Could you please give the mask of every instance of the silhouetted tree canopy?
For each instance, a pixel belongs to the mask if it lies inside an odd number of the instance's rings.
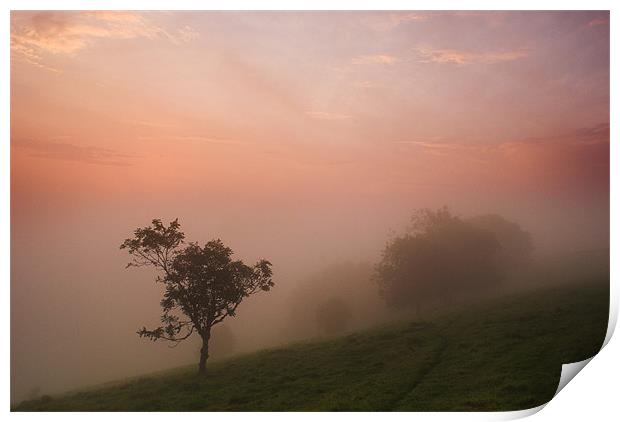
[[[126,239],[119,248],[127,250],[133,259],[127,266],[152,266],[161,271],[155,281],[165,284],[165,291],[161,303],[163,312],[161,318],[162,325],[150,330],[145,327],[138,331],[139,336],[155,341],[161,339],[177,343],[187,338],[196,332],[201,336],[203,344],[199,366],[199,373],[205,374],[211,328],[229,316],[234,316],[239,305],[245,297],[260,291],[268,291],[273,285],[271,263],[264,259],[259,261],[253,266],[246,265],[241,261],[232,259],[233,251],[218,239],[209,241],[203,247],[196,243],[184,244],[185,234],[181,232],[178,220],[172,221],[166,228],[159,219],[154,219],[151,226],[135,229],[133,238]]]
[[[343,299],[339,297],[333,297],[322,303],[317,307],[316,314],[316,320],[319,327],[323,333],[331,335],[341,333],[347,329],[352,316],[349,307]]]
[[[381,294],[389,305],[400,307],[422,304],[440,299],[447,299],[462,293],[482,290],[499,282],[502,276],[498,262],[501,246],[492,232],[474,226],[453,215],[445,207],[437,210],[422,209],[414,212],[408,232],[389,241],[383,251],[381,261],[375,266],[375,279],[379,286]]]

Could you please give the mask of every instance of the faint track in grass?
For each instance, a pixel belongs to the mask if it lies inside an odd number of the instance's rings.
[[[439,337],[439,343],[432,356],[430,363],[422,369],[416,379],[409,385],[404,393],[393,400],[386,403],[385,410],[388,411],[392,411],[398,408],[399,403],[412,394],[412,393],[425,379],[442,360],[443,355],[448,346],[448,339],[442,332],[446,327],[440,330],[438,328],[435,324],[428,324],[433,328],[437,329],[437,333]],[[412,352],[415,351],[411,347]]]

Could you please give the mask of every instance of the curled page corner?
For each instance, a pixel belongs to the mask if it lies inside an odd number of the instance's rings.
[[[589,358],[581,361],[571,363],[563,364],[559,383],[552,399],[548,402],[533,408],[515,411],[507,412],[500,416],[499,420],[512,420],[524,418],[535,414],[542,410],[576,375],[595,357],[593,356]]]
[[[545,407],[547,403],[531,408],[522,410],[510,411],[499,414],[493,420],[515,420],[525,418],[533,415],[537,413]]]
[[[590,357],[590,358],[577,362],[570,363],[562,365],[561,377],[556,391],[554,397],[584,368],[592,359],[594,357]]]

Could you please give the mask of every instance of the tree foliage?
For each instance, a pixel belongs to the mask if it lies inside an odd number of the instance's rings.
[[[497,214],[486,214],[473,217],[466,220],[467,223],[477,228],[486,230],[493,233],[501,246],[502,249],[499,256],[500,264],[507,269],[510,269],[525,265],[529,262],[534,248],[531,235],[520,227],[517,223],[512,222]]]
[[[475,227],[452,215],[446,207],[435,210],[424,209],[416,211],[412,217],[410,229],[404,235],[396,237],[389,241],[383,251],[381,259],[375,268],[375,279],[379,286],[381,294],[388,304],[401,307],[421,304],[443,299],[445,300],[462,293],[482,290],[498,282],[503,277],[497,260],[502,248],[492,232]]]
[[[229,316],[235,316],[238,307],[243,299],[259,291],[268,291],[273,287],[271,263],[263,258],[251,267],[238,260],[232,260],[233,251],[219,239],[212,240],[201,246],[197,243],[184,244],[185,234],[181,232],[178,220],[173,221],[166,227],[160,220],[154,219],[149,227],[135,229],[133,237],[125,240],[119,248],[127,250],[132,259],[128,266],[151,266],[160,271],[156,281],[164,284],[166,290],[160,303],[162,308],[161,325],[153,329],[143,328],[137,332],[139,336],[155,341],[160,339],[177,343],[197,332],[203,340],[199,370],[203,373],[208,355],[208,344],[211,334],[211,328]]]

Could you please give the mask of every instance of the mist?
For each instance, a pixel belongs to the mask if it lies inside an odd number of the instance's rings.
[[[138,328],[158,324],[161,289],[154,281],[155,272],[149,269],[126,270],[127,257],[119,248],[120,242],[136,228],[151,221],[142,208],[116,210],[83,210],[79,213],[50,216],[46,211],[20,225],[20,216],[14,216],[12,238],[12,274],[11,347],[13,400],[25,399],[33,391],[48,394],[194,363],[200,346],[195,339],[171,349],[165,342],[152,343],[139,338],[135,333]],[[172,212],[161,205],[162,211],[155,216],[169,220],[178,216],[189,239],[201,242],[220,237],[230,244],[236,256],[250,262],[264,256],[273,262],[275,287],[271,293],[250,298],[242,304],[237,317],[227,319],[222,325],[231,330],[235,346],[216,358],[323,336],[316,324],[316,307],[331,297],[344,298],[352,309],[351,329],[360,329],[382,323],[394,316],[379,297],[377,287],[370,279],[372,268],[391,232],[407,224],[410,210],[405,208],[400,213],[378,206],[365,208],[362,216],[357,206],[348,211],[328,209],[308,215],[301,209],[297,215],[275,210],[273,219],[252,213],[243,219],[205,207],[204,214],[193,207]],[[608,249],[607,215],[600,218],[578,220],[578,216],[565,216],[568,222],[558,221],[557,214],[541,215],[529,225],[545,226],[545,231],[533,232],[537,256],[557,256],[563,265],[576,260],[562,259],[562,255],[574,252]],[[138,215],[129,219],[110,219],[109,215]],[[539,285],[557,281],[560,277],[546,277]],[[218,333],[216,329],[213,342],[217,351]],[[605,269],[595,264],[592,273]]]

